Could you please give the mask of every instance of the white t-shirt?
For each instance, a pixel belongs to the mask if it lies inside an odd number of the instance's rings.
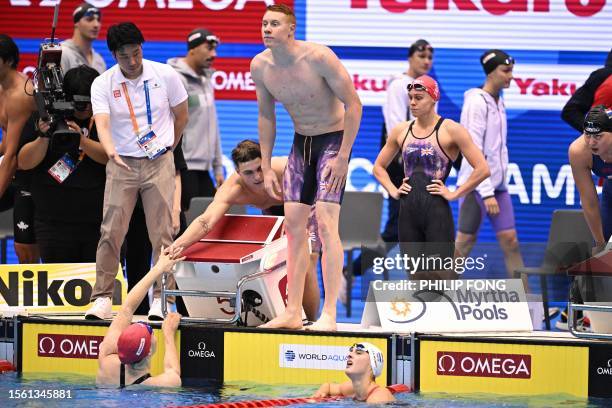
[[[145,157],[146,155],[137,144],[136,137],[122,83],[126,83],[129,96],[141,134],[148,129],[148,125],[144,81],[148,80],[152,117],[152,128],[161,146],[172,146],[174,142],[174,118],[171,108],[175,107],[186,100],[188,96],[177,72],[170,66],[156,62],[143,59],[143,73],[139,78],[132,80],[125,78],[118,65],[113,66],[94,80],[91,89],[91,101],[94,116],[101,113],[106,113],[110,115],[110,125],[112,137],[117,153],[122,156]]]

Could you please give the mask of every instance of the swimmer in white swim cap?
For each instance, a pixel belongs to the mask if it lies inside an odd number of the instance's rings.
[[[352,397],[356,401],[371,403],[383,403],[395,401],[395,398],[387,388],[376,383],[375,380],[382,372],[384,364],[383,354],[379,348],[370,343],[364,342],[352,344],[349,351],[345,373],[350,380],[342,384],[328,383],[323,384],[313,396],[315,398],[338,396]]]

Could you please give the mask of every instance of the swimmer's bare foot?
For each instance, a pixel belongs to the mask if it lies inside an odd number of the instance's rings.
[[[336,319],[327,313],[323,312],[318,320],[311,325],[306,327],[306,330],[319,331],[336,331],[337,329]]]
[[[301,329],[303,326],[301,313],[295,314],[285,311],[280,315],[276,317],[270,321],[258,327],[262,328],[273,328],[296,329]]]

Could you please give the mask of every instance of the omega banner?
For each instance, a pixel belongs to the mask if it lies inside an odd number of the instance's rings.
[[[527,395],[564,393],[587,398],[589,386],[589,347],[573,345],[564,346],[559,344],[541,345],[524,343],[520,344],[482,343],[462,341],[434,341],[423,339],[420,342],[419,368],[420,390],[424,392],[473,393],[485,393],[515,395]]]
[[[32,264],[0,265],[0,311],[4,310],[21,311],[25,310],[31,313],[51,313],[84,312],[90,307],[90,299],[96,278],[96,269],[94,263],[84,263],[82,264]],[[115,282],[115,290],[113,296],[113,309],[117,311],[127,293],[127,286],[121,267],[119,266]]]
[[[23,322],[19,356],[19,368],[22,373],[68,373],[94,377],[98,368],[97,360],[100,346],[108,329],[109,321],[103,323],[80,321],[61,321],[51,323]],[[165,346],[160,328],[154,328],[154,334],[157,339],[157,350],[151,360],[151,374],[156,375],[163,372],[163,359],[165,352]],[[177,349],[180,349],[180,332],[176,336]]]

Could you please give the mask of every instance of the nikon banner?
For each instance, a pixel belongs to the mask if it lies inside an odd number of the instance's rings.
[[[96,270],[95,263],[84,263],[82,264],[32,264],[0,265],[0,311],[5,310],[19,311],[24,309],[31,313],[48,313],[85,312],[90,305],[90,299],[96,278]],[[127,293],[127,285],[120,265],[115,280],[115,289],[113,295],[113,310],[117,311]]]

